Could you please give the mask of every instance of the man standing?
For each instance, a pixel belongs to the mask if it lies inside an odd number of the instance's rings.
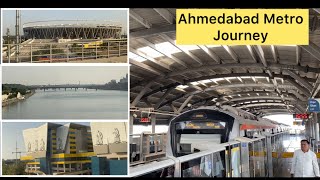
[[[290,172],[292,177],[320,177],[319,168],[317,160],[316,154],[309,149],[310,148],[309,144],[310,144],[308,140],[301,140],[301,149],[295,151],[294,154],[292,162],[291,172]]]

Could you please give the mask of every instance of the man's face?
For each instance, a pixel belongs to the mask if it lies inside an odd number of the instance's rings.
[[[301,150],[305,152],[309,150],[309,145],[306,141],[302,141],[301,144]]]

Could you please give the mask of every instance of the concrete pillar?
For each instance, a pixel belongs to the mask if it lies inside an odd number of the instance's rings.
[[[312,136],[312,132],[313,134],[312,130],[311,126],[312,128],[311,123],[311,119],[309,119],[308,130],[309,128],[309,138],[313,137]]]
[[[155,133],[156,119],[156,118],[155,114],[152,114],[151,117],[152,133]]]
[[[316,111],[313,115],[314,115],[315,129],[315,145],[316,149],[315,149],[317,153],[318,150],[317,146],[318,148],[319,135],[319,126],[318,119]]]
[[[308,121],[306,123],[306,130],[305,128],[306,136],[307,140],[310,136],[310,119],[308,119]]]

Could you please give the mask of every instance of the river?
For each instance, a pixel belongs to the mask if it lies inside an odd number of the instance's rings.
[[[76,92],[74,89],[65,91],[64,89],[55,91],[51,90],[49,91],[37,90],[34,95],[23,101],[3,107],[2,108],[2,113],[3,119],[78,119],[84,119],[88,120],[93,119],[128,119],[128,91],[102,90],[88,90],[78,89]]]

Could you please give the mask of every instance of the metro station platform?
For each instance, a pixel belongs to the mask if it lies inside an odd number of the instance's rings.
[[[154,9],[130,8],[130,49],[128,54],[130,66],[130,141],[130,176],[139,177],[290,177],[290,167],[294,150],[300,148],[300,139],[307,138],[311,143],[311,148],[320,160],[318,152],[320,113],[320,108],[310,107],[320,102],[320,26],[314,26],[320,23],[320,8],[309,8],[309,45],[221,45],[217,44],[203,45],[184,45],[176,43],[176,9]],[[295,121],[296,125],[303,127],[305,131],[299,134],[292,134],[292,127],[288,124],[266,118],[267,116],[285,114],[300,120]],[[133,131],[138,125],[147,126],[151,129],[148,133],[137,133]],[[156,126],[167,126],[167,131],[156,131]],[[196,32],[192,38],[197,38]]]
[[[147,147],[151,149],[145,157],[141,156],[140,158],[131,158],[130,167],[130,175],[133,177],[165,177],[164,173],[168,173],[170,169],[174,171],[174,177],[290,177],[290,169],[294,151],[300,148],[300,141],[303,139],[307,139],[303,131],[301,134],[291,134],[284,132],[273,135],[261,136],[258,138],[253,138],[252,142],[248,143],[249,146],[248,157],[245,157],[242,148],[244,148],[244,140],[241,142],[231,142],[218,145],[208,151],[195,153],[191,155],[182,156],[177,158],[165,156],[165,148],[161,138],[164,134],[163,133],[145,134],[144,140],[160,138],[156,141],[160,144],[156,144]],[[313,146],[309,149],[316,153],[319,161],[320,161],[320,153],[318,153],[315,146]],[[212,171],[205,168],[209,165],[213,167]],[[142,147],[143,151],[147,149],[146,147]],[[196,160],[200,162],[197,167]],[[271,148],[272,152],[268,153]],[[158,148],[158,152],[154,150]],[[246,159],[248,163],[245,163]]]

